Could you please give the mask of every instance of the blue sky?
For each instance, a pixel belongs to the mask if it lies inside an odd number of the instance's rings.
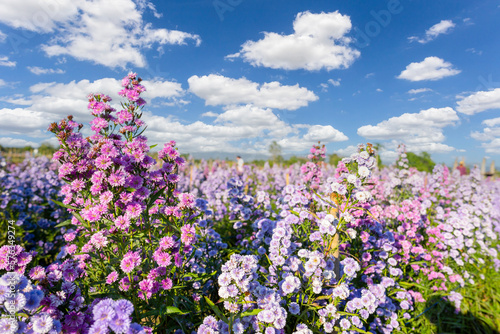
[[[358,143],[382,143],[384,161],[392,162],[398,143],[405,143],[410,151],[431,153],[434,160],[451,164],[457,157],[471,164],[500,156],[500,70],[499,1],[462,1],[458,0],[424,1],[392,0],[385,1],[213,0],[204,1],[90,0],[5,0],[0,3],[0,145],[9,146],[37,145],[45,141],[56,143],[46,130],[49,124],[71,114],[82,124],[91,120],[86,108],[86,94],[102,92],[109,94],[118,102],[119,80],[130,71],[136,72],[145,80],[147,105],[145,120],[150,125],[146,133],[152,142],[160,143],[175,139],[181,152],[232,157],[238,153],[248,160],[267,154],[270,142],[277,141],[285,154],[302,154],[318,140],[326,144],[329,153],[350,154]]]

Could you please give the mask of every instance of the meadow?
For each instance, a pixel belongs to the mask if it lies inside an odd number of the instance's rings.
[[[437,164],[431,174],[409,167],[404,145],[400,146],[398,158],[392,166],[379,169],[372,144],[358,145],[358,152],[333,165],[325,163],[325,146],[313,145],[307,162],[284,167],[245,165],[241,171],[227,161],[197,162],[183,158],[172,140],[152,155],[153,146],[148,145],[146,124],[140,119],[146,102],[139,95],[145,90],[135,73],[122,79],[123,110],[113,110],[108,95],[89,94],[89,109],[94,118],[90,125],[93,134],[85,138],[80,132],[82,126],[69,117],[48,127],[61,144],[51,160],[44,157],[29,158],[19,163],[3,163],[0,172],[1,205],[0,274],[0,333],[9,333],[319,333],[498,333],[500,329],[500,242],[500,181],[483,177],[477,167],[464,175]]]

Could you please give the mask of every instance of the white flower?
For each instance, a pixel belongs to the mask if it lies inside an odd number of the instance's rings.
[[[329,221],[325,219],[321,219],[319,222],[319,224],[325,228],[330,228],[328,227],[332,225],[331,224],[330,221]]]
[[[358,175],[359,173],[360,177],[365,178],[369,176],[370,174],[370,170],[365,166],[360,166],[358,170]]]
[[[352,238],[350,239],[352,239],[356,238],[357,234],[356,230],[352,229],[354,228],[350,228],[348,229],[347,230],[348,235]]]
[[[352,184],[354,184],[355,183],[357,179],[355,175],[351,174],[350,173],[347,177],[347,181]]]
[[[332,214],[327,214],[324,219],[329,220],[327,221],[332,222],[336,219],[335,218]]]
[[[340,184],[336,182],[333,182],[330,186],[330,187],[332,191],[333,192],[337,192],[337,191],[339,188]]]

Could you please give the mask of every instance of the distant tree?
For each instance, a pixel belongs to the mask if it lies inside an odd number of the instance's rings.
[[[281,157],[282,149],[280,145],[275,141],[274,141],[270,144],[269,148],[269,152],[271,155],[271,160],[274,162],[282,162],[283,158]]]
[[[342,158],[342,157],[335,153],[334,153],[330,155],[329,156],[329,164],[334,165],[332,166],[337,166],[338,162],[343,159]]]
[[[432,172],[435,165],[435,163],[431,158],[430,154],[426,152],[422,152],[418,155],[412,152],[407,152],[407,156],[409,163],[409,167],[415,167],[418,171]]]
[[[373,147],[375,150],[375,156],[377,161],[377,165],[379,169],[382,169],[384,165],[383,164],[380,156],[380,152],[383,147],[383,145],[379,143],[375,143],[373,146]]]
[[[45,142],[41,144],[38,149],[39,154],[47,156],[52,156],[55,151],[58,149],[50,144],[50,143]]]

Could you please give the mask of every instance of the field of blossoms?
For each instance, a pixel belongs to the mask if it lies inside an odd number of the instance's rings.
[[[112,109],[108,95],[89,94],[89,109],[94,118],[90,125],[93,135],[85,138],[80,132],[83,126],[70,117],[49,126],[61,145],[51,160],[44,157],[28,158],[21,164],[4,163],[0,169],[1,212],[0,269],[0,333],[268,333],[498,333],[500,329],[500,181],[483,178],[477,168],[464,177],[440,164],[429,174],[409,168],[403,144],[397,160],[390,168],[378,169],[372,144],[359,145],[359,152],[332,166],[323,162],[326,152],[321,145],[311,147],[309,162],[288,167],[246,165],[241,173],[227,161],[196,162],[182,158],[173,141],[165,144],[156,155],[148,144],[146,125],[141,119],[145,102],[139,95],[146,89],[133,72],[122,80],[122,110]]]

